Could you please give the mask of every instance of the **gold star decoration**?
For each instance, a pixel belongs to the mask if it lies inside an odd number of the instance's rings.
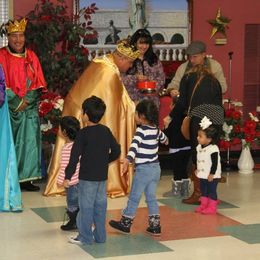
[[[228,18],[221,15],[221,12],[220,7],[217,12],[216,18],[207,21],[213,26],[210,39],[211,38],[218,32],[222,34],[226,37],[226,29],[228,29],[228,25],[231,20],[231,19]]]

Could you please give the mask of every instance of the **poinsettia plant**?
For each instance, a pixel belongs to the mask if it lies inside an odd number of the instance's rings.
[[[45,142],[54,144],[55,143],[56,137],[59,127],[60,120],[61,118],[64,100],[61,96],[53,92],[47,92],[42,95],[39,104],[39,115],[41,123],[42,141]]]
[[[220,143],[221,148],[227,149],[234,145],[241,144],[243,139],[243,145],[248,146],[255,142],[258,145],[260,145],[260,124],[256,112],[250,112],[247,119],[243,119],[243,115],[241,110],[240,110],[235,107],[231,108],[225,109],[225,121],[223,125]]]
[[[65,96],[73,84],[78,78],[88,64],[88,50],[83,44],[87,41],[97,38],[97,33],[92,26],[91,15],[95,13],[98,9],[95,3],[80,10],[78,14],[72,15],[68,13],[68,8],[64,0],[38,0],[35,8],[26,15],[28,22],[26,32],[26,42],[28,46],[36,52],[42,65],[48,89],[52,91],[57,92],[63,96]],[[84,19],[79,18],[84,17]]]

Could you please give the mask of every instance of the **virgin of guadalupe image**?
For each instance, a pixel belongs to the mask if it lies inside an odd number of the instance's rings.
[[[132,31],[135,32],[136,30],[146,28],[148,24],[146,17],[146,5],[144,0],[132,0],[131,3],[131,9],[130,7],[131,12],[129,21]]]

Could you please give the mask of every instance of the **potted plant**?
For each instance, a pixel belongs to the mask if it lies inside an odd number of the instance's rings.
[[[223,125],[222,132],[219,145],[222,148],[229,150],[233,145],[241,144],[242,150],[238,162],[238,168],[240,173],[248,174],[253,172],[254,162],[250,150],[250,148],[253,143],[257,146],[260,145],[260,125],[259,120],[255,112],[250,112],[248,118],[243,118],[242,111],[235,106],[231,108],[225,109],[225,121]]]

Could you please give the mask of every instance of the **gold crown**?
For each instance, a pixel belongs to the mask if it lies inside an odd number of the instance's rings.
[[[15,22],[9,21],[8,24],[6,26],[7,34],[13,33],[16,32],[25,32],[26,27],[27,23],[27,21],[24,17],[20,22],[17,20],[13,21]]]
[[[117,48],[116,48],[119,53],[133,60],[137,59],[140,55],[140,51],[139,50],[135,50],[134,46],[129,45],[127,41],[124,41],[120,42],[117,46]]]

